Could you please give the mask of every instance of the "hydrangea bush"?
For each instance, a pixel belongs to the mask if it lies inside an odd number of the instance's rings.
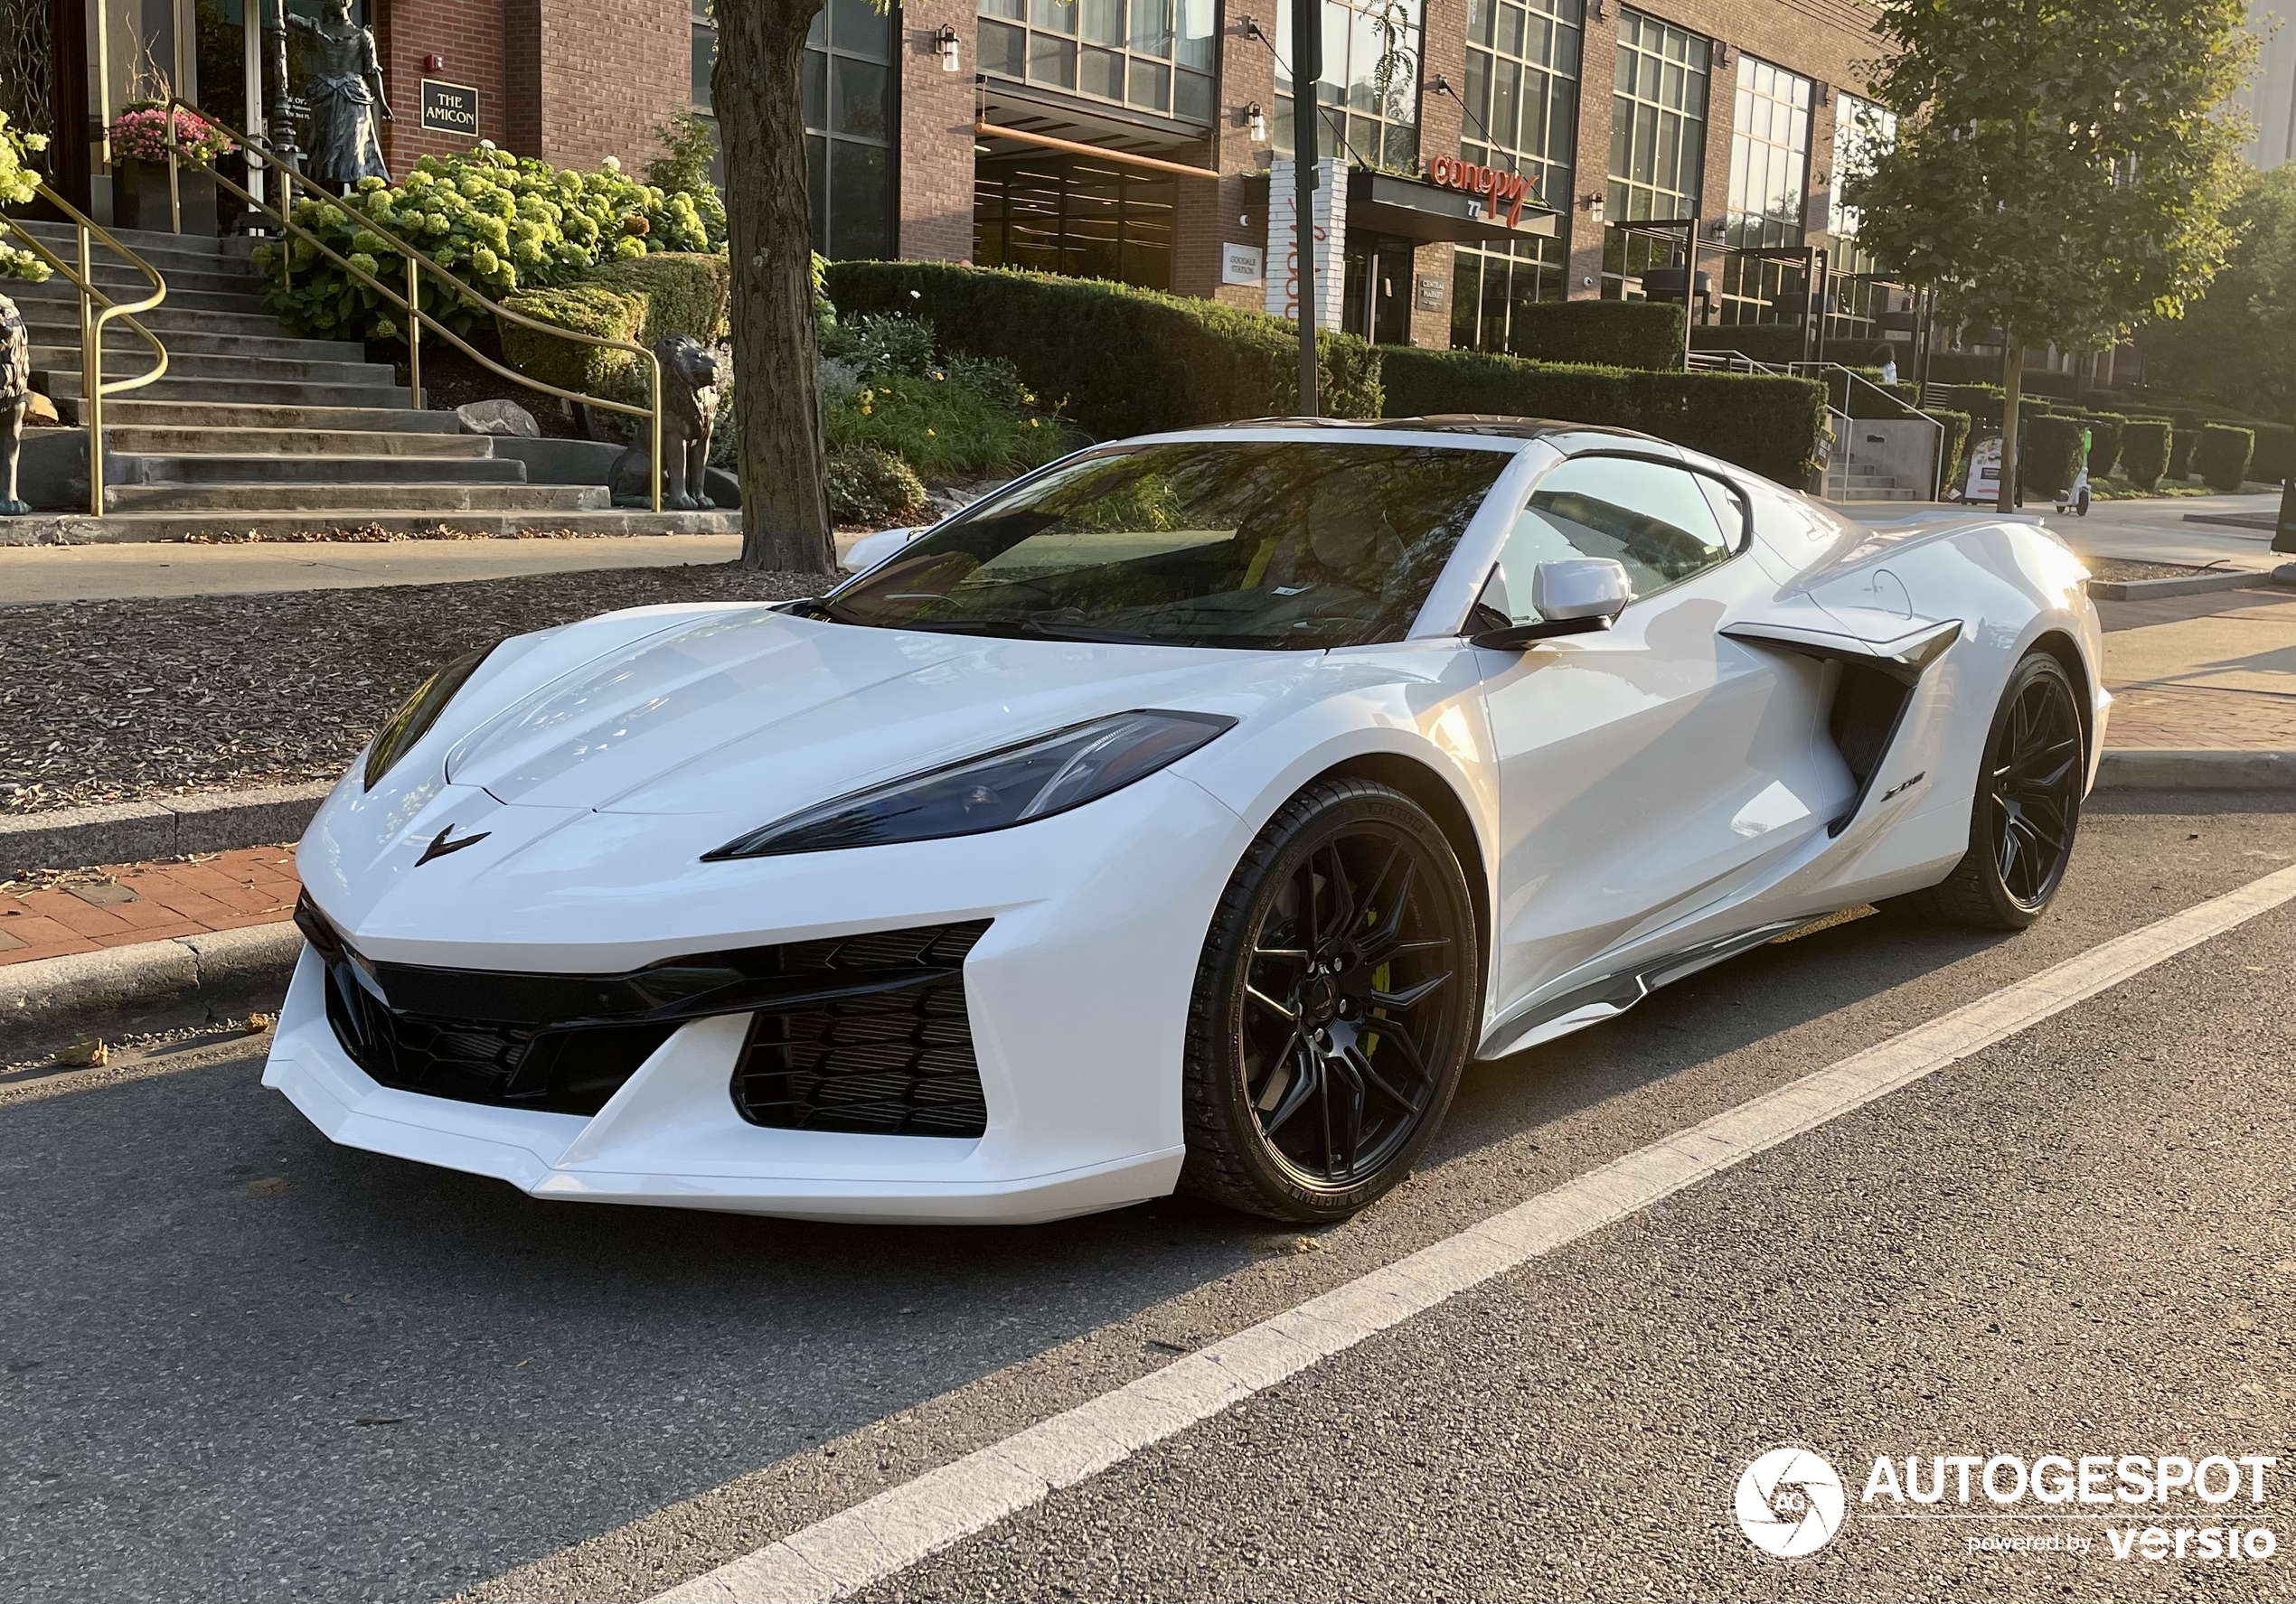
[[[48,142],[45,136],[19,134],[10,128],[5,112],[0,112],[0,207],[29,203],[36,194],[36,175],[24,165],[24,157],[45,151]],[[0,241],[0,280],[10,279],[36,283],[48,279],[51,269],[33,254]]]
[[[403,262],[381,229],[413,245],[462,282],[497,302],[515,291],[576,283],[601,263],[663,251],[711,252],[723,249],[726,220],[718,195],[666,192],[626,177],[614,157],[591,173],[563,170],[499,150],[487,141],[462,156],[422,156],[400,186],[370,177],[340,201],[302,200],[292,209],[294,220],[362,270],[397,287],[403,282]],[[274,310],[300,332],[336,338],[398,338],[398,308],[301,239],[257,248],[257,266],[275,275],[284,250],[292,273],[273,281],[268,296]],[[475,300],[456,297],[425,274],[422,307],[466,337],[489,321]]]

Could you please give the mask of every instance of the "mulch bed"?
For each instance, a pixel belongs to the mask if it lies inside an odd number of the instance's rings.
[[[209,790],[296,783],[337,776],[400,701],[441,662],[503,637],[630,606],[694,601],[789,599],[822,588],[820,577],[749,572],[729,564],[546,575],[480,582],[262,595],[66,603],[0,608],[0,811],[30,811]]]
[[[2094,579],[2122,583],[2153,579],[2190,577],[2220,570],[2197,566],[2102,557],[2084,557],[2082,560]]]

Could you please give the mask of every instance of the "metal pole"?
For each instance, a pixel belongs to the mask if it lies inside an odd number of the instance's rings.
[[[89,432],[88,462],[91,515],[100,518],[105,513],[104,482],[104,449],[101,407],[101,325],[94,314],[91,238],[87,225],[77,226],[78,258],[81,291],[83,416]]]
[[[419,280],[416,258],[409,254],[406,260],[408,288],[408,332],[410,406],[418,411],[424,408],[420,365],[420,320],[419,311]]]
[[[257,0],[242,0],[243,108],[240,121],[242,127],[260,132],[264,127],[263,110],[262,30]],[[261,158],[252,147],[242,146],[249,192],[259,204],[267,195],[266,176]]]
[[[1321,0],[1293,0],[1293,75],[1296,193],[1295,197],[1294,246],[1298,267],[1300,365],[1299,416],[1319,417],[1317,333],[1317,290],[1314,257],[1314,194],[1317,185],[1319,107],[1318,91],[1322,66]]]

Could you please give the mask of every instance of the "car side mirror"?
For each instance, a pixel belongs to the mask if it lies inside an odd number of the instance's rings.
[[[1564,635],[1607,630],[1633,598],[1633,585],[1623,565],[1613,559],[1584,558],[1539,563],[1532,575],[1532,604],[1540,616],[1538,621],[1485,632],[1473,636],[1473,644],[1502,650],[1520,650],[1543,640]]]
[[[872,567],[903,549],[924,532],[921,529],[906,528],[883,530],[865,536],[855,541],[839,560],[839,567],[846,572],[857,574]]]

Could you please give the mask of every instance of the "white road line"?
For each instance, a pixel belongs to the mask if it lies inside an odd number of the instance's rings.
[[[2120,937],[1661,1140],[1098,1397],[804,1528],[660,1595],[649,1604],[766,1604],[833,1599],[857,1591],[1105,1469],[1453,1297],[1984,1049],[2295,897],[2295,867]]]

